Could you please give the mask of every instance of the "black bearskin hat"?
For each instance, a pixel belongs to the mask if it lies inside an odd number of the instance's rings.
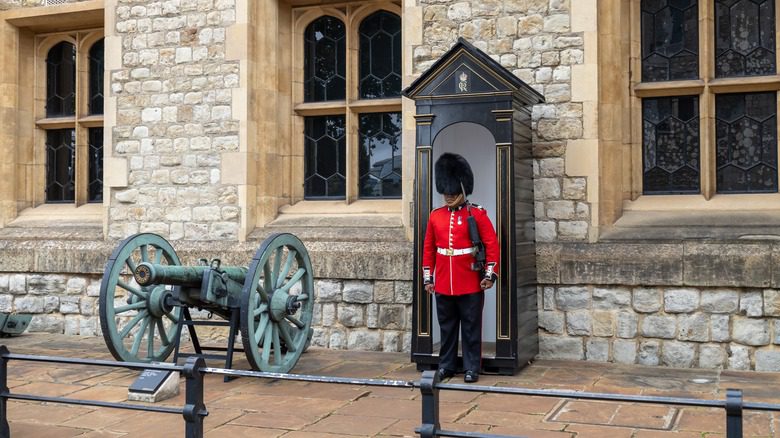
[[[470,166],[466,159],[460,155],[451,153],[443,153],[438,159],[435,164],[435,181],[437,192],[443,194],[448,194],[453,195],[461,193],[461,183],[466,196],[470,195],[473,191],[474,179],[472,171]]]

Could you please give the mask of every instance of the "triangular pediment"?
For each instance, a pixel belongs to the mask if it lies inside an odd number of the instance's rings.
[[[405,96],[414,99],[433,97],[437,98],[479,96],[495,94],[501,94],[505,95],[517,93],[521,95],[527,103],[533,104],[545,101],[541,95],[486,54],[475,47],[463,38],[459,38],[457,43],[404,91]]]

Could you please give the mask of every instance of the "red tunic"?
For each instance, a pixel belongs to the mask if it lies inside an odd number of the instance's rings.
[[[429,217],[423,249],[422,265],[424,283],[433,282],[435,292],[448,295],[462,295],[481,291],[480,283],[483,278],[498,274],[499,249],[495,230],[485,210],[477,205],[471,204],[471,215],[475,218],[480,236],[485,246],[486,258],[485,277],[480,272],[471,270],[471,264],[475,261],[473,252],[457,255],[441,254],[447,250],[466,251],[473,246],[468,231],[467,219],[470,214],[464,204],[452,210],[447,207],[443,207],[433,210]]]

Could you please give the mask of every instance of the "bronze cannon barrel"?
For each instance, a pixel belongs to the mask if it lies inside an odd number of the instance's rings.
[[[153,284],[159,284],[174,285],[192,287],[200,287],[203,280],[203,276],[204,272],[211,270],[211,266],[188,266],[166,265],[142,262],[136,268],[133,274],[137,283],[142,286],[147,286]],[[248,269],[247,267],[238,267],[228,266],[226,267],[220,267],[219,271],[227,275],[227,277],[243,285]]]

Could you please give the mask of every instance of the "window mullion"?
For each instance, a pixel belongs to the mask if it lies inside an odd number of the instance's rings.
[[[716,145],[715,138],[715,104],[711,88],[707,86],[714,76],[714,56],[715,52],[714,41],[714,3],[710,1],[699,1],[699,7],[700,27],[699,31],[700,57],[699,64],[700,76],[705,84],[700,101],[700,176],[701,192],[704,198],[708,200],[716,193],[716,156],[715,149]]]
[[[358,182],[359,178],[358,163],[358,116],[350,106],[350,102],[356,101],[358,94],[358,84],[359,40],[356,28],[352,22],[352,15],[353,9],[351,5],[347,9],[347,17],[345,25],[347,26],[346,38],[347,54],[346,84],[347,88],[346,93],[346,163],[346,202],[351,203],[357,201],[359,194]]]

